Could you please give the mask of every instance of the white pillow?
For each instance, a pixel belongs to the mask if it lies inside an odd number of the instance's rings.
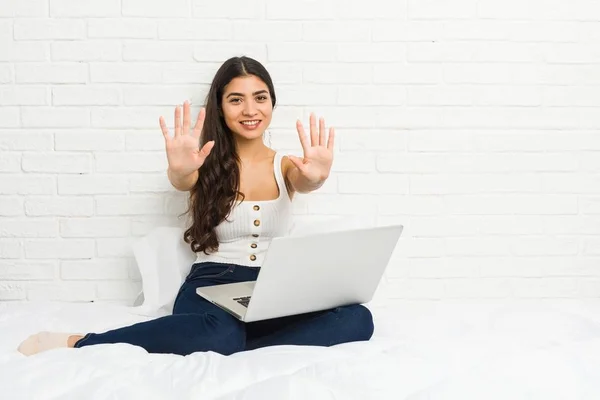
[[[162,315],[171,314],[176,296],[196,259],[196,255],[191,249],[189,245],[183,241],[183,229],[175,227],[159,227],[154,229],[145,236],[134,242],[133,251],[142,280],[142,291],[134,304],[138,312],[148,315]],[[354,229],[370,225],[367,221],[351,216],[294,216],[289,236],[307,235],[316,233]]]

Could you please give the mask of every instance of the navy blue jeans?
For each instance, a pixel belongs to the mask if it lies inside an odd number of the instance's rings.
[[[112,343],[127,343],[142,347],[151,353],[168,353],[186,355],[196,352],[212,351],[225,355],[229,355],[241,351],[276,345],[299,345],[330,346],[347,342],[370,340],[374,329],[372,315],[368,309],[361,305],[350,305],[329,310],[247,323],[242,322],[198,295],[195,289],[203,286],[256,280],[260,269],[238,265],[205,262],[194,264],[179,292],[174,304],[173,314],[102,333],[88,333],[76,343],[75,347]]]

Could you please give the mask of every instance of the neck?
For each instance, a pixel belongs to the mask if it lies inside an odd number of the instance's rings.
[[[270,153],[270,149],[263,143],[262,138],[258,138],[250,140],[246,140],[237,138],[236,141],[236,151],[240,159],[244,163],[250,162],[267,157]]]

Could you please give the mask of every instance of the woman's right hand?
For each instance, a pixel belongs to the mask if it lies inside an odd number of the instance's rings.
[[[181,118],[181,106],[177,105],[175,109],[175,130],[173,138],[169,133],[164,118],[161,116],[159,120],[161,129],[164,136],[169,170],[180,177],[185,177],[197,171],[203,164],[210,153],[214,145],[214,141],[209,141],[200,149],[199,147],[201,134],[205,117],[205,111],[203,107],[200,111],[195,125],[190,135],[190,127],[191,123],[190,114],[190,104],[186,100],[183,105],[183,124]]]

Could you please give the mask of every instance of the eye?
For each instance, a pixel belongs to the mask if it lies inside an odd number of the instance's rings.
[[[242,101],[241,100],[240,98],[232,98],[230,101],[230,103],[236,104]]]
[[[257,100],[263,102],[261,101],[265,101],[269,98],[265,95],[259,95],[258,97],[257,95]]]

